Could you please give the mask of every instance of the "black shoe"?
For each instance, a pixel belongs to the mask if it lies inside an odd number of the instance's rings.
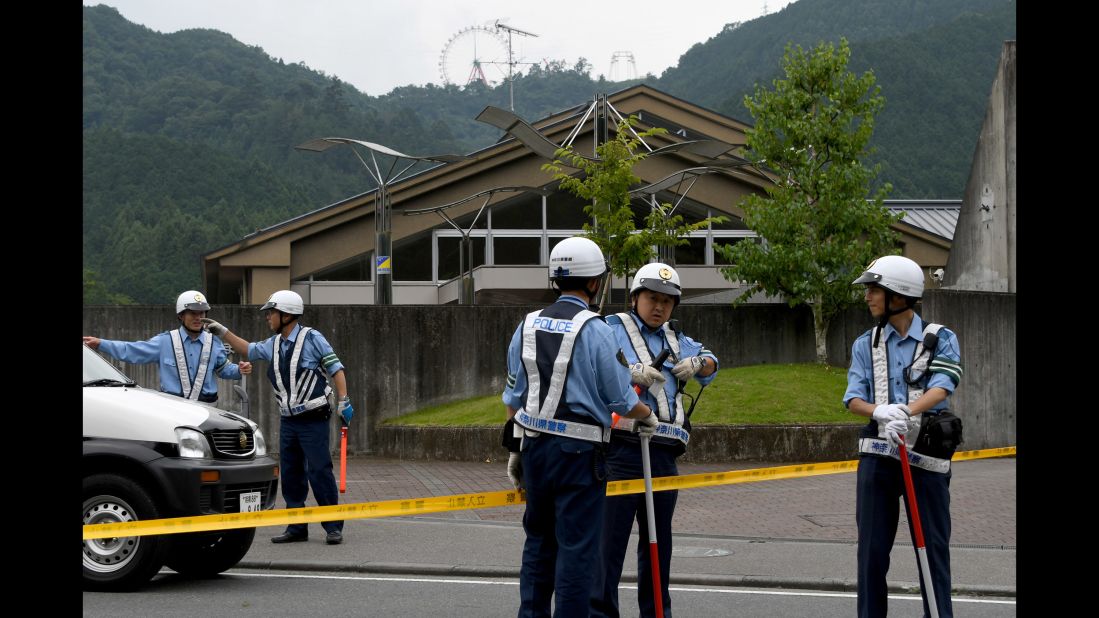
[[[332,531],[327,533],[326,544],[333,545],[342,543],[343,539],[341,531]]]
[[[289,532],[283,532],[285,533],[272,538],[270,542],[278,544],[282,543],[303,542],[308,541],[308,534],[296,534]]]

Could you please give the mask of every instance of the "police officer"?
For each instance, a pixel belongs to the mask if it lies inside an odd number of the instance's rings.
[[[631,382],[642,388],[641,401],[657,411],[660,423],[650,443],[651,472],[654,477],[678,475],[676,458],[685,452],[690,435],[682,399],[682,390],[688,380],[693,378],[703,385],[709,384],[716,376],[718,361],[711,351],[678,330],[676,322],[668,322],[681,297],[680,279],[674,268],[662,263],[650,263],[637,270],[630,291],[632,311],[606,317],[630,365]],[[603,550],[604,567],[593,591],[591,616],[619,616],[618,587],[634,518],[638,522],[639,538],[637,547],[638,601],[641,616],[655,616],[645,494],[608,497],[604,515]],[[612,432],[607,460],[609,481],[635,479],[644,476],[639,440],[629,421],[620,421]],[[662,491],[653,493],[653,500],[662,591],[663,616],[671,618],[671,602],[668,587],[672,545],[672,521],[678,491]],[[665,349],[671,352],[659,368],[651,367],[652,363]]]
[[[82,343],[113,358],[127,363],[140,364],[159,363],[159,391],[196,401],[214,403],[219,398],[216,376],[225,379],[240,380],[242,375],[251,374],[251,362],[243,361],[239,364],[230,363],[221,339],[203,331],[202,320],[211,308],[202,292],[187,290],[177,297],[175,308],[180,327],[158,334],[146,341],[130,342],[100,339],[92,336],[84,336]]]
[[[508,474],[515,487],[527,491],[523,526],[526,533],[520,576],[520,616],[548,616],[553,595],[556,616],[582,616],[588,613],[590,591],[598,568],[606,485],[604,451],[613,412],[636,419],[649,431],[656,427],[656,417],[629,386],[629,372],[615,360],[619,348],[608,325],[587,306],[596,295],[607,268],[600,248],[588,238],[574,237],[559,242],[550,253],[549,276],[561,294],[556,302],[541,311],[530,312],[516,330],[509,345],[507,385],[502,396],[509,418],[504,434],[519,437],[509,457]]]
[[[898,496],[908,505],[897,445],[906,439],[913,482],[939,616],[952,616],[949,550],[950,528],[949,500],[950,458],[961,438],[961,422],[948,411],[948,398],[958,384],[962,373],[957,335],[943,326],[924,322],[912,308],[924,291],[923,270],[909,258],[889,255],[877,259],[852,283],[866,285],[864,299],[878,324],[855,340],[844,403],[853,413],[871,419],[860,433],[856,515],[858,530],[858,616],[867,618],[887,615],[887,572],[899,517]],[[929,615],[928,601],[924,595],[924,616]],[[928,584],[920,573],[921,587],[926,591]]]
[[[213,320],[204,320],[208,330],[225,338],[236,351],[254,360],[270,361],[267,374],[272,383],[280,410],[280,461],[283,496],[288,508],[304,507],[310,485],[318,506],[338,505],[338,492],[332,468],[328,422],[332,414],[327,397],[334,386],[339,399],[337,411],[344,424],[349,424],[354,412],[348,395],[344,367],[323,335],[315,329],[297,324],[305,306],[301,296],[289,289],[274,292],[261,308],[273,336],[261,342],[248,343]],[[273,544],[308,541],[307,524],[290,524],[283,534],[272,538]],[[343,520],[321,522],[326,534],[326,543],[332,545],[342,543]]]

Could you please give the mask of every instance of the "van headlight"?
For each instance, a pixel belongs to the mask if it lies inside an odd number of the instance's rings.
[[[265,439],[261,431],[257,426],[253,430],[255,450],[255,456],[265,456],[267,451]]]
[[[197,430],[183,427],[177,427],[175,432],[180,453],[180,457],[191,458],[212,458],[213,456],[205,435]]]

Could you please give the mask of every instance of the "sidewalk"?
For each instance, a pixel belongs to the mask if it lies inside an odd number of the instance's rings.
[[[670,580],[674,584],[752,586],[855,591],[855,476],[854,472],[800,479],[760,482],[680,491],[674,521],[675,542]],[[518,577],[524,535],[521,524],[524,505],[510,507],[456,511],[417,517],[349,520],[345,525],[343,545],[326,546],[320,524],[310,524],[310,542],[274,546],[269,539],[283,531],[281,527],[259,527],[253,547],[237,567],[460,576]],[[955,462],[952,480],[952,582],[957,593],[1016,596],[1016,460],[1012,458]],[[509,488],[505,463],[434,462],[355,457],[348,459],[348,488],[340,503],[350,503],[503,490]],[[900,592],[918,592],[917,567],[903,508],[889,576],[891,589]],[[779,464],[744,462],[736,464],[680,464],[680,474],[769,467]],[[625,565],[623,581],[637,581],[632,546]],[[275,508],[285,508],[281,495]]]

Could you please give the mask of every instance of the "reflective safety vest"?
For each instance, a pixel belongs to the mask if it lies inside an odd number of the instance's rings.
[[[544,309],[527,314],[522,329],[522,361],[528,380],[526,401],[524,407],[516,411],[514,418],[516,424],[530,431],[551,434],[594,442],[609,441],[609,429],[605,429],[594,420],[572,412],[563,401],[569,366],[577,337],[584,325],[599,315],[571,303],[556,303]]]
[[[689,441],[689,432],[682,427],[686,416],[682,403],[682,394],[677,392],[673,398],[669,397],[663,382],[656,382],[647,389],[655,401],[659,423],[653,437],[656,442],[666,442],[676,440],[686,445]],[[648,366],[652,364],[653,358],[639,329],[629,313],[618,313],[611,317],[619,319],[630,340],[636,356],[640,362]],[[680,356],[680,347],[677,335],[667,322],[661,328],[669,349],[677,360]],[[633,432],[636,426],[635,420],[619,416],[612,427],[617,430]]]
[[[871,345],[871,360],[874,394],[874,403],[879,405],[890,403],[889,379],[888,371],[889,363],[887,345]],[[910,464],[930,471],[944,473],[950,470],[950,460],[937,458],[912,451],[926,413],[909,421],[909,429],[905,436],[905,441]],[[859,453],[888,456],[899,460],[899,449],[887,439],[885,428],[887,422],[876,421],[878,428],[878,438],[859,438]],[[943,326],[939,324],[927,323],[917,346],[909,371],[911,375],[926,376],[930,360],[936,350],[930,350],[925,354],[924,342],[928,334],[936,335]],[[921,385],[909,383],[906,402],[915,401],[924,394],[925,390]],[[871,335],[870,342],[877,341],[880,334],[881,326],[875,326]],[[927,380],[919,380],[922,385]]]
[[[182,391],[179,395],[186,399],[198,401],[201,394],[212,350],[212,342],[213,336],[208,332],[201,333],[199,337],[202,347],[199,356],[199,362],[194,383],[190,380],[186,355],[183,348],[183,342],[179,329],[173,329],[170,333],[171,341]]]
[[[300,365],[301,356],[307,336],[314,329],[302,326],[288,359],[281,355],[281,338],[277,335],[273,341],[272,360],[268,369],[268,376],[276,390],[275,394],[280,410],[280,415],[285,417],[296,416],[306,411],[318,408],[328,404],[328,395],[332,390],[321,367],[306,369]]]

